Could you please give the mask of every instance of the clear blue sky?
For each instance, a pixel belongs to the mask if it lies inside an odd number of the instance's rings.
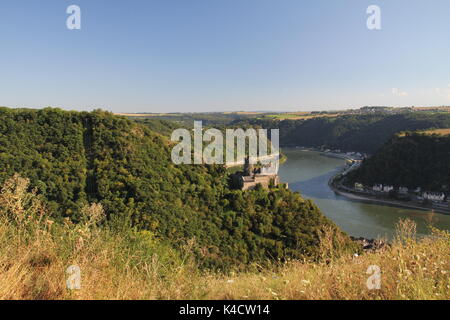
[[[70,0],[43,0],[39,1],[1,0],[0,5],[0,105],[15,107],[34,107],[57,106],[65,109],[86,110],[100,108],[117,112],[189,112],[239,110],[320,110],[374,105],[417,106],[450,105],[450,0],[444,0],[217,0]],[[367,7],[373,4],[380,5],[382,12],[382,31],[371,31],[366,28]],[[66,8],[72,4],[80,5],[82,13],[82,30],[66,29]]]

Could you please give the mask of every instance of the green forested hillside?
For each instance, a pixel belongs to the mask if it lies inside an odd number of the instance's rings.
[[[321,117],[305,120],[282,120],[258,119],[238,121],[233,124],[240,126],[248,125],[259,126],[266,128],[280,128],[280,142],[281,146],[288,146],[323,147],[334,149],[340,149],[346,151],[358,151],[372,153],[382,146],[385,142],[395,134],[404,131],[412,131],[433,128],[450,128],[450,113],[417,112],[413,113],[402,113],[393,115],[381,113],[362,115],[347,115],[336,117]]]
[[[142,124],[149,128],[150,130],[161,134],[167,137],[170,137],[173,131],[174,130],[181,127],[185,127],[188,128],[193,127],[193,122],[190,123],[190,126],[185,124],[186,123],[181,123],[174,121],[170,121],[161,119],[143,118],[138,118],[134,119],[130,119]]]
[[[415,133],[407,133],[403,135],[398,135],[390,140],[376,153],[370,158],[364,161],[360,168],[350,173],[348,177],[351,182],[360,182],[370,186],[376,183],[387,184],[397,187],[404,186],[410,188],[420,187],[425,190],[436,191],[449,191],[450,183],[450,136],[431,135]]]
[[[33,110],[0,108],[0,184],[17,172],[30,179],[32,184],[45,199],[54,219],[58,220],[67,217],[76,222],[80,219],[80,209],[88,203],[98,202],[102,204],[108,216],[109,226],[116,228],[127,228],[134,227],[151,231],[161,239],[179,248],[192,242],[199,260],[205,266],[223,268],[274,259],[299,258],[306,256],[315,257],[318,251],[319,235],[323,227],[333,225],[320,212],[313,203],[288,190],[274,189],[269,192],[261,189],[247,192],[228,189],[226,172],[221,166],[175,165],[170,160],[170,142],[162,135],[156,133],[144,126],[102,111],[90,113],[69,112],[56,109]]]

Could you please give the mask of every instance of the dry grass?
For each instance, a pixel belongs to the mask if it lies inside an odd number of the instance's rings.
[[[172,116],[175,114],[163,113],[115,113],[113,114],[118,116],[133,117],[151,117],[168,116]]]
[[[190,253],[193,243],[188,243],[182,252],[178,252],[156,240],[149,233],[130,230],[117,232],[101,225],[104,215],[102,207],[95,204],[83,209],[83,222],[76,225],[69,222],[54,222],[48,218],[38,196],[33,192],[28,192],[28,180],[16,176],[5,184],[0,195],[0,299],[450,299],[449,263],[450,259],[450,236],[448,232],[434,230],[433,235],[419,241],[415,237],[415,224],[408,220],[399,222],[397,238],[391,247],[386,247],[384,251],[356,256],[335,257],[332,249],[334,236],[331,232],[325,232],[321,245],[323,262],[292,261],[258,272],[220,274],[202,271],[197,268]],[[81,270],[81,290],[70,290],[65,286],[68,276],[65,272],[70,265],[78,265]],[[381,290],[369,290],[366,285],[369,275],[365,273],[370,265],[378,265],[381,270]]]
[[[238,111],[234,112],[223,112],[223,114],[229,114],[246,115],[255,115],[264,114],[264,112],[260,112],[244,111]]]
[[[450,112],[450,107],[448,106],[442,106],[440,107],[414,107],[415,110],[424,111],[431,111],[431,112],[435,111],[446,112]]]
[[[450,128],[446,129],[438,129],[423,131],[422,133],[430,135],[435,134],[444,136],[446,135],[450,135]]]
[[[421,130],[415,132],[417,133],[427,135],[438,135],[443,136],[450,135],[450,128],[445,128],[447,129],[439,129]],[[402,132],[398,134],[401,137],[405,137],[408,132]]]
[[[266,117],[279,120],[309,120],[309,119],[325,117],[330,118],[334,118],[339,116],[343,114],[339,113],[335,113],[319,114],[312,114],[309,112],[297,112],[293,113],[284,113],[269,115],[264,116]]]
[[[253,274],[239,275],[233,278],[234,282],[228,283],[223,287],[218,279],[210,279],[209,287],[214,289],[209,293],[212,297],[222,299],[298,299],[302,300],[319,299],[342,299],[346,300],[373,299],[450,299],[449,263],[450,259],[450,251],[449,234],[435,231],[435,235],[418,242],[413,238],[409,237],[404,241],[397,240],[393,246],[381,252],[367,254],[356,257],[344,257],[328,263],[306,263],[297,261],[289,263],[275,272],[267,272],[259,275]],[[381,290],[368,290],[367,281],[371,274],[367,274],[368,269],[372,265],[379,266],[381,270]],[[405,225],[412,225],[409,220]]]

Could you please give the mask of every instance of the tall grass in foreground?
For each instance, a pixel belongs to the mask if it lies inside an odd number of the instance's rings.
[[[104,216],[102,206],[95,204],[83,209],[83,222],[75,225],[67,221],[58,224],[50,220],[38,195],[28,191],[28,180],[16,176],[6,182],[0,194],[0,299],[450,299],[450,236],[448,232],[434,230],[430,236],[420,240],[415,239],[415,224],[409,220],[399,221],[397,237],[392,245],[379,252],[353,256],[336,257],[331,249],[336,240],[331,232],[325,232],[321,244],[322,262],[292,261],[277,265],[259,272],[221,274],[198,270],[191,254],[191,247],[195,242],[187,243],[184,250],[174,250],[168,245],[156,240],[150,233],[131,230],[117,232],[105,226],[100,227]],[[66,284],[68,276],[65,272],[70,265],[78,265],[81,270],[81,290],[68,290]],[[369,275],[365,273],[371,264],[381,267],[381,290],[369,290],[366,285]]]

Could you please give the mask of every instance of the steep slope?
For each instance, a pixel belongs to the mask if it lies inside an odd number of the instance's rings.
[[[80,209],[88,203],[97,202],[102,204],[108,216],[109,224],[115,228],[127,228],[134,227],[151,231],[176,247],[181,247],[188,241],[194,245],[197,256],[204,266],[225,268],[232,266],[277,259],[316,257],[318,253],[319,235],[325,226],[336,227],[323,216],[313,203],[304,199],[298,194],[282,189],[248,191],[230,190],[227,185],[227,175],[222,166],[174,165],[170,159],[170,142],[163,136],[153,132],[144,126],[102,111],[90,113],[68,112],[56,109],[30,110],[14,110],[2,108],[0,112],[0,165],[3,169],[0,176],[1,183],[17,172],[31,180],[31,184],[45,197],[54,217],[60,220],[66,216],[76,222],[80,219]]]
[[[409,131],[422,130],[432,128],[450,128],[450,113],[443,113],[421,112],[420,113],[386,114],[381,113],[365,115],[346,115],[333,118],[323,117],[305,120],[267,120],[263,119],[243,121],[235,123],[241,126],[248,124],[256,126],[261,126],[265,128],[280,128],[280,144],[285,147],[290,146],[323,147],[348,151],[359,151],[369,153],[373,153],[395,134],[404,131]]]
[[[370,185],[377,183],[392,185],[396,187],[404,186],[410,188],[420,187],[425,190],[436,191],[448,191],[450,186],[450,136],[431,135],[415,133],[409,133],[402,135],[398,135],[390,140],[376,153],[370,158],[364,161],[360,168],[349,174],[349,178],[350,182],[361,182],[365,184]]]

